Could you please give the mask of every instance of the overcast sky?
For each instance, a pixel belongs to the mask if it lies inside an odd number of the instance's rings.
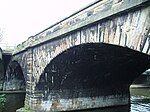
[[[72,14],[82,8],[93,2],[95,0],[0,0],[0,27],[3,31],[3,39],[0,43],[7,43],[18,44],[22,42],[28,38],[29,37],[36,34],[50,26],[59,21]]]

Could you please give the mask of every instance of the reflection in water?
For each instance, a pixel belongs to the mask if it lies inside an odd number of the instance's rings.
[[[84,111],[86,110],[82,111],[72,111],[75,112],[150,112],[150,97],[138,96],[132,96],[131,99],[131,105],[125,106],[116,107],[108,108],[96,109],[92,110],[94,109],[90,110],[88,110]]]
[[[105,108],[92,110],[82,111],[78,111],[79,112],[129,112],[129,106],[122,106],[118,107],[114,107],[110,108]],[[77,111],[76,111],[76,112],[77,112]]]
[[[138,97],[139,96],[134,97],[136,96],[132,96],[131,99],[131,111],[129,112],[150,112],[150,97],[146,97],[142,96]]]

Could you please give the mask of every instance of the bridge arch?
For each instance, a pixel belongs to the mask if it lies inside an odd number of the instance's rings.
[[[149,68],[149,56],[146,54],[150,54],[150,26],[149,22],[150,18],[149,14],[150,8],[148,0],[144,1],[131,2],[130,0],[126,0],[117,2],[114,0],[114,2],[98,2],[88,7],[87,9],[80,12],[46,29],[25,41],[21,44],[17,46],[15,53],[13,57],[19,62],[28,78],[26,104],[31,104],[31,109],[44,110],[43,108],[50,108],[46,105],[51,105],[55,108],[59,107],[62,109],[53,109],[57,111],[73,109],[71,110],[90,108],[111,106],[116,104],[117,105],[127,104],[129,97],[128,88],[133,79]],[[87,49],[92,43],[92,49],[93,48],[97,48],[94,53],[89,54],[86,52],[78,54],[80,52],[74,53],[81,46],[85,51],[89,51],[91,48]],[[81,60],[76,64],[75,58],[76,60],[80,56],[84,60],[85,64]],[[103,91],[105,91],[107,97],[103,97]],[[35,89],[42,91],[42,96]],[[85,66],[78,67],[78,63]],[[106,85],[101,88],[102,82]],[[80,102],[76,96],[81,97]],[[44,100],[40,100],[37,98],[43,98],[44,95]],[[86,14],[92,11],[92,15]],[[70,82],[67,78],[72,77]],[[63,64],[56,64],[60,62],[61,60]],[[102,51],[99,49],[101,48],[106,49]],[[86,93],[84,99],[82,96]],[[61,101],[62,100],[64,101],[64,106]],[[101,44],[100,42],[105,43],[109,44]],[[74,59],[69,58],[74,56]],[[48,111],[52,109],[53,108],[47,109]],[[71,90],[75,87],[74,91]],[[89,75],[85,75],[86,72]],[[102,105],[101,102],[105,102]],[[80,105],[82,107],[76,107]],[[91,102],[88,104],[84,103]],[[87,86],[88,84],[92,85]],[[68,52],[70,52],[70,56]],[[66,67],[66,69],[62,68]]]
[[[25,90],[26,84],[26,82],[22,69],[20,65],[16,60],[12,60],[9,64],[7,68],[4,80],[4,83],[3,90]]]
[[[109,44],[99,43],[89,43],[85,44],[78,45],[64,51],[58,55],[45,67],[44,71],[41,75],[39,81],[36,86],[37,91],[42,91],[44,96],[44,100],[51,101],[51,107],[49,108],[54,108],[53,100],[57,98],[57,100],[62,98],[67,99],[76,98],[80,97],[81,98],[90,98],[88,97],[96,98],[97,96],[112,95],[129,95],[129,87],[136,77],[147,69],[148,69],[150,65],[148,61],[149,57],[146,55],[137,51],[134,51],[128,48],[118,46]],[[61,103],[60,99],[57,103]],[[128,78],[130,75],[130,79]]]

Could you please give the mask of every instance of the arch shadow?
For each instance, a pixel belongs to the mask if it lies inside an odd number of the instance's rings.
[[[61,98],[70,99],[68,98],[89,97],[115,95],[117,94],[122,95],[127,94],[125,95],[129,96],[129,87],[136,78],[142,73],[150,67],[150,56],[147,55],[137,51],[132,50],[128,48],[123,47],[109,44],[99,43],[86,43],[88,44],[84,44],[73,47],[69,49],[68,49],[57,56],[47,65],[40,77],[39,82],[36,87],[36,90],[41,91],[43,92],[45,101],[50,96],[56,96],[56,94]]]
[[[25,91],[26,85],[25,79],[23,74],[22,69],[18,62],[16,61],[11,61],[8,66],[7,69],[4,79],[3,91],[4,90],[14,90],[18,91],[16,90],[21,90]]]

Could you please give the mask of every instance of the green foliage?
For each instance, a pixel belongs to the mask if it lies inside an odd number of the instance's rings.
[[[3,109],[6,101],[6,95],[5,94],[1,94],[0,97],[0,109]]]
[[[21,111],[24,112],[31,112],[30,106],[26,105],[22,108],[21,107]]]

